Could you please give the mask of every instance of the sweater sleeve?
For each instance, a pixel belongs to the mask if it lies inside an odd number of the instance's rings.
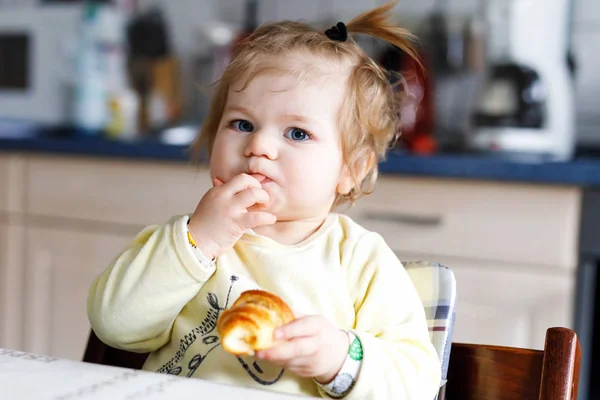
[[[345,398],[350,400],[367,398],[382,399],[392,398],[400,400],[415,399],[433,399],[438,392],[441,379],[441,363],[430,339],[423,305],[410,278],[395,254],[387,245],[382,237],[375,233],[368,233],[361,238],[355,248],[347,273],[347,277],[354,301],[356,317],[353,331],[360,341],[363,349],[363,355],[360,371],[355,385]]]
[[[139,233],[127,249],[120,254],[93,282],[89,292],[87,308],[89,321],[98,338],[110,346],[136,352],[151,352],[163,346],[170,338],[173,322],[182,309],[199,291],[215,270],[214,265],[209,268],[202,266],[189,245],[187,238],[187,216],[174,218],[162,226],[150,226]]]

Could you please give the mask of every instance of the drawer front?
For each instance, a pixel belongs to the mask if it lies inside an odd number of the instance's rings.
[[[0,213],[13,212],[18,212],[22,211],[23,181],[24,161],[22,157],[18,155],[0,155]]]
[[[358,201],[354,207],[346,212],[368,229],[379,232],[393,249],[401,253],[435,254],[573,268],[576,263],[581,194],[578,188],[463,181],[456,181],[392,177],[382,177],[372,194]]]
[[[9,181],[10,171],[9,164],[10,160],[8,156],[0,156],[0,212],[4,212],[8,211],[9,197]]]
[[[24,326],[23,338],[25,351],[81,361],[90,332],[90,326],[86,311],[87,299],[91,283],[131,241],[133,236],[126,234],[111,234],[77,230],[61,229],[54,226],[46,227],[38,227],[34,226],[27,229],[27,242],[36,244],[27,250],[24,268],[25,279],[25,310],[23,314]]]
[[[36,158],[30,158],[28,166],[27,193],[27,210],[33,217],[38,216],[63,217],[107,223],[131,224],[143,226],[155,223],[163,223],[174,215],[189,213],[193,212],[197,204],[206,191],[211,187],[209,175],[206,169],[187,164],[75,158]]]

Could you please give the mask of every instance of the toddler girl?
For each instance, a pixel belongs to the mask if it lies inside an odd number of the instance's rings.
[[[323,32],[301,23],[285,22],[263,25],[237,47],[232,61],[218,82],[209,113],[194,148],[209,150],[212,185],[191,215],[176,216],[163,225],[146,227],[93,283],[88,300],[88,317],[97,336],[110,346],[150,354],[144,366],[146,370],[291,393],[353,399],[433,399],[440,385],[440,362],[429,337],[423,306],[404,268],[379,234],[368,231],[346,216],[332,212],[335,207],[355,200],[372,189],[377,173],[377,167],[398,130],[398,100],[385,71],[362,51],[349,34],[366,34],[381,38],[413,55],[409,33],[387,21],[393,4],[387,4]],[[277,294],[288,303],[298,318],[273,334],[281,344],[250,357],[237,357],[222,350],[215,328],[218,317],[243,291],[258,288]]]

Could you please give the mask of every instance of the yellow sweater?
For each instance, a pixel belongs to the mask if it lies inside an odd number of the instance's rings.
[[[423,307],[409,277],[393,252],[379,235],[366,230],[346,216],[331,213],[319,230],[303,242],[293,246],[282,245],[268,238],[246,233],[230,252],[218,258],[214,266],[208,268],[201,265],[188,243],[186,233],[187,216],[176,217],[163,226],[151,226],[142,231],[133,242],[94,282],[89,293],[88,314],[92,327],[100,339],[111,346],[137,352],[151,352],[143,369],[289,393],[324,396],[312,379],[301,378],[265,361],[257,361],[250,357],[236,357],[222,350],[215,329],[217,318],[245,290],[259,288],[270,291],[282,297],[294,311],[307,315],[320,313],[342,329],[352,330],[362,343],[363,357],[357,382],[346,399],[433,399],[439,387],[441,371],[439,359],[430,341]]]

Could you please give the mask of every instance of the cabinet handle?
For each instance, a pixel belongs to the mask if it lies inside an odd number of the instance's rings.
[[[418,215],[394,212],[378,212],[368,211],[363,214],[363,218],[369,220],[411,225],[426,226],[430,227],[442,225],[443,221],[443,216],[422,216]]]

